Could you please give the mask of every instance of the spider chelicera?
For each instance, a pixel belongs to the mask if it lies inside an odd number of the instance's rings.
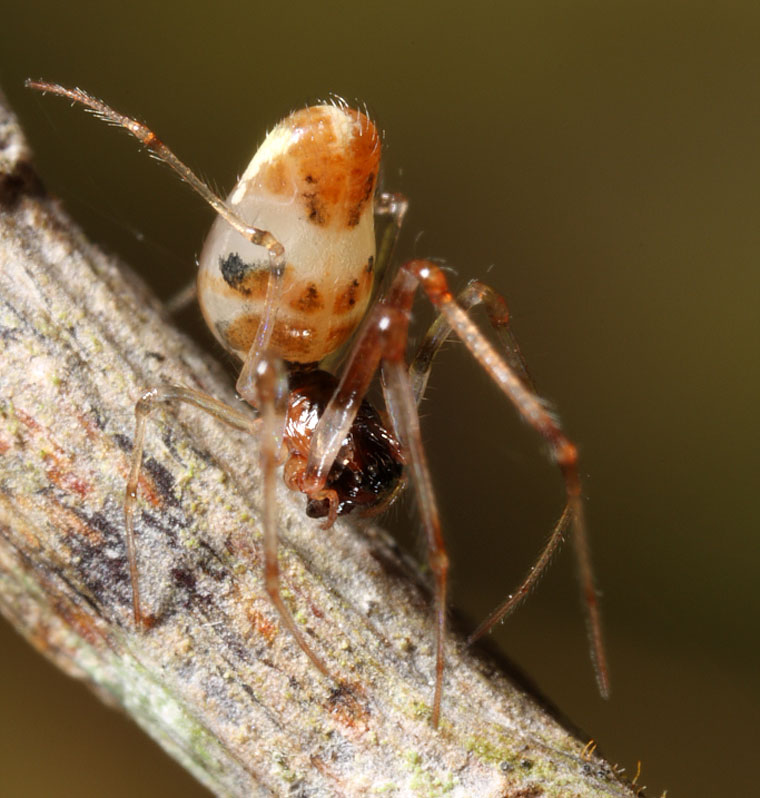
[[[220,198],[164,145],[145,125],[121,114],[85,92],[45,82],[27,81],[29,87],[61,95],[81,104],[109,122],[125,127],[157,158],[167,164],[219,214],[202,249],[197,294],[207,324],[223,347],[243,361],[235,389],[256,411],[255,418],[198,391],[177,385],[146,390],[137,403],[134,448],[125,501],[126,542],[136,624],[149,625],[140,600],[134,518],[147,418],[161,403],[186,402],[230,425],[259,436],[263,481],[265,586],[281,620],[317,669],[331,680],[331,670],[299,628],[281,594],[277,552],[275,478],[280,465],[286,485],[307,495],[306,513],[331,526],[339,515],[357,509],[368,515],[384,509],[403,487],[405,471],[412,473],[435,585],[436,661],[431,723],[439,725],[443,686],[448,560],[426,458],[421,441],[417,411],[435,354],[450,334],[456,334],[528,423],[544,436],[564,478],[567,504],[546,545],[519,588],[483,622],[467,641],[473,642],[518,605],[538,579],[570,525],[575,547],[597,681],[602,695],[608,694],[608,678],[582,504],[576,448],[536,393],[511,330],[506,302],[488,286],[474,280],[454,298],[441,269],[432,261],[417,259],[401,264],[386,293],[369,305],[376,276],[388,266],[407,206],[404,196],[375,192],[381,153],[380,135],[369,117],[340,100],[295,111],[271,130],[226,202]],[[419,286],[439,313],[408,367],[406,353],[411,306]],[[502,346],[497,350],[470,319],[469,310],[482,304]],[[343,375],[336,376],[318,366],[353,336]],[[387,412],[383,417],[363,398],[379,368]],[[376,246],[375,220],[384,222],[384,232]]]

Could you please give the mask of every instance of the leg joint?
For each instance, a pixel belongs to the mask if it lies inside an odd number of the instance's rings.
[[[577,467],[578,459],[577,447],[572,442],[565,438],[561,437],[553,442],[554,456],[557,462],[563,470],[572,470]]]
[[[446,278],[440,268],[430,261],[426,260],[414,260],[407,263],[403,268],[414,275],[422,285],[431,302],[437,307],[449,302],[453,301]]]
[[[448,573],[450,562],[448,555],[445,551],[440,550],[430,554],[429,561],[431,569],[436,576],[444,576]]]

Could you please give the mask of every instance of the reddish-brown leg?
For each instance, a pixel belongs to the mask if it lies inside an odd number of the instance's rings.
[[[332,678],[326,666],[307,642],[282,597],[279,571],[276,502],[276,487],[277,469],[283,460],[283,438],[289,390],[287,373],[283,361],[268,349],[274,327],[283,286],[283,269],[277,265],[270,272],[264,310],[255,339],[244,361],[236,383],[236,388],[241,397],[259,410],[261,422],[260,455],[263,508],[265,588],[270,599],[277,610],[281,621],[318,670],[328,678]]]
[[[421,441],[416,404],[405,362],[410,310],[417,283],[416,276],[404,267],[395,278],[387,295],[374,306],[359,333],[340,382],[315,431],[305,480],[308,490],[317,490],[324,486],[331,467],[381,360],[383,365],[384,387],[395,432],[404,445],[405,453],[413,476],[422,522],[426,532],[430,565],[435,579],[436,653],[435,680],[431,723],[437,727],[440,716],[444,668],[444,654],[448,561],[430,475]]]
[[[421,438],[417,407],[405,362],[401,357],[383,359],[382,371],[385,392],[394,424],[394,431],[402,441],[413,478],[420,515],[426,535],[429,562],[435,582],[436,657],[434,694],[431,720],[434,727],[438,726],[441,708],[445,659],[444,648],[449,560],[442,533],[439,514]]]
[[[505,299],[489,286],[477,280],[471,280],[456,297],[456,303],[468,313],[481,304],[485,309],[489,322],[498,335],[507,362],[514,372],[521,378],[528,388],[535,393],[535,386],[520,348],[510,326],[510,315]],[[418,405],[424,395],[434,358],[442,346],[452,333],[452,328],[445,316],[439,315],[429,328],[416,353],[409,370],[415,397]]]
[[[443,649],[448,563],[429,474],[419,437],[415,389],[422,394],[429,364],[419,361],[414,387],[407,374],[401,375],[412,297],[418,281],[443,318],[423,349],[432,357],[451,330],[458,336],[527,421],[545,437],[564,477],[568,505],[536,565],[540,573],[561,541],[566,522],[572,523],[573,537],[587,617],[592,656],[601,694],[608,695],[609,681],[583,511],[576,448],[563,433],[558,422],[531,388],[532,383],[511,333],[506,340],[508,354],[503,357],[485,337],[453,297],[441,270],[430,261],[414,260],[401,267],[387,295],[378,302],[359,333],[342,378],[315,431],[305,481],[312,490],[322,488],[379,363],[382,358],[390,416],[395,429],[404,444],[414,478],[423,522],[427,532],[429,555],[436,582],[437,654],[433,722],[439,722],[444,662]],[[494,326],[508,332],[506,306],[500,305],[498,295],[479,286],[471,292],[472,305],[484,301]],[[516,593],[516,600],[507,603],[507,612],[517,605],[535,580],[529,577]]]
[[[519,346],[509,324],[509,313],[505,300],[490,287],[473,279],[456,297],[456,301],[467,313],[482,304],[486,311],[489,322],[497,333],[508,364],[522,379],[526,386],[535,394],[536,389]],[[543,549],[516,590],[504,602],[494,609],[470,636],[467,641],[470,645],[489,631],[496,623],[510,615],[521,603],[537,583],[564,539],[565,532],[572,519],[569,505],[566,505]],[[451,327],[444,315],[439,315],[428,330],[411,364],[409,372],[417,404],[419,404],[424,394],[434,358],[442,346],[452,333]]]
[[[305,492],[320,490],[325,485],[330,470],[357,414],[360,405],[378,368],[381,358],[403,357],[407,338],[410,310],[416,284],[414,277],[405,271],[398,271],[388,294],[380,299],[369,312],[358,332],[336,391],[320,419],[314,432],[304,485]],[[391,351],[394,347],[400,354]]]
[[[582,595],[584,600],[592,659],[600,692],[606,698],[609,694],[609,678],[603,642],[597,592],[595,587],[583,507],[576,446],[564,434],[557,419],[534,392],[521,373],[509,364],[483,335],[450,293],[443,272],[430,261],[418,260],[406,264],[404,268],[417,277],[431,300],[448,324],[514,405],[524,420],[536,429],[549,443],[553,457],[558,464],[564,479]],[[556,527],[548,548],[556,547],[562,538],[561,523]]]

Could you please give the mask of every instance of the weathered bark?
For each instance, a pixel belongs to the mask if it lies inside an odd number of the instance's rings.
[[[288,604],[338,681],[323,679],[282,627],[262,587],[256,442],[189,407],[158,413],[150,425],[137,520],[143,599],[156,623],[147,633],[133,627],[123,531],[123,495],[131,448],[134,402],[143,388],[166,381],[194,386],[233,403],[234,395],[218,367],[168,324],[166,314],[135,277],[87,242],[54,200],[45,195],[33,172],[21,134],[8,110],[0,110],[0,331],[3,359],[0,375],[0,610],[28,640],[67,673],[84,680],[108,703],[122,707],[167,750],[219,796],[305,795],[600,796],[634,796],[608,765],[507,679],[497,664],[466,651],[453,635],[447,642],[447,665],[441,728],[433,731],[429,722],[434,664],[434,632],[428,599],[382,533],[340,522],[326,532],[303,514],[303,498],[280,489],[281,562]]]

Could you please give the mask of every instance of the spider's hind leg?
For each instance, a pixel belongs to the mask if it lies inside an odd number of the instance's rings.
[[[492,288],[478,280],[471,280],[456,297],[456,303],[468,313],[480,304],[484,307],[491,325],[498,335],[506,360],[510,367],[533,393],[536,393],[535,386],[518,343],[511,328],[509,310],[503,297]],[[443,314],[439,314],[428,330],[413,359],[409,371],[417,404],[422,400],[435,356],[446,341],[452,334],[452,326]]]
[[[480,305],[484,306],[489,322],[497,334],[507,364],[522,380],[526,387],[536,394],[535,384],[510,324],[510,314],[505,299],[489,286],[477,280],[471,280],[456,297],[456,303],[468,313]],[[468,638],[467,645],[471,644],[484,635],[497,623],[510,615],[523,601],[540,579],[555,553],[562,543],[571,519],[571,508],[568,502],[553,528],[548,540],[521,583],[500,605],[495,608]],[[439,314],[428,330],[420,345],[410,366],[409,373],[416,403],[419,405],[424,395],[432,368],[433,360],[443,345],[453,334],[451,325],[443,314]]]
[[[510,325],[510,315],[505,299],[489,286],[477,280],[471,280],[456,297],[456,303],[468,313],[480,305],[484,306],[489,322],[498,336],[507,364],[522,380],[526,387],[536,394],[536,388],[524,357]],[[571,518],[570,505],[568,502],[553,529],[545,545],[521,583],[507,599],[494,609],[469,637],[466,643],[471,644],[484,635],[497,623],[511,614],[519,605],[537,583],[562,542]],[[444,315],[440,314],[431,325],[421,343],[409,368],[409,372],[416,402],[420,404],[425,392],[432,367],[433,360],[443,345],[453,334],[451,325]]]
[[[488,631],[496,622],[514,609],[534,584],[563,538],[565,526],[571,525],[577,566],[585,609],[592,660],[600,692],[604,698],[609,695],[609,677],[603,642],[599,607],[592,566],[583,506],[576,446],[567,438],[556,417],[536,394],[524,360],[508,325],[508,312],[503,299],[491,289],[478,283],[465,289],[463,302],[457,301],[450,292],[443,272],[432,261],[414,260],[401,267],[419,280],[430,300],[441,314],[431,328],[410,370],[417,402],[423,394],[433,357],[451,331],[455,333],[515,407],[523,419],[538,431],[549,444],[553,458],[559,466],[565,483],[567,506],[556,525],[548,542],[533,568],[514,595],[493,612],[472,637],[471,641]],[[500,335],[505,351],[504,356],[488,341],[467,314],[470,309],[480,302],[485,304],[491,323]]]

